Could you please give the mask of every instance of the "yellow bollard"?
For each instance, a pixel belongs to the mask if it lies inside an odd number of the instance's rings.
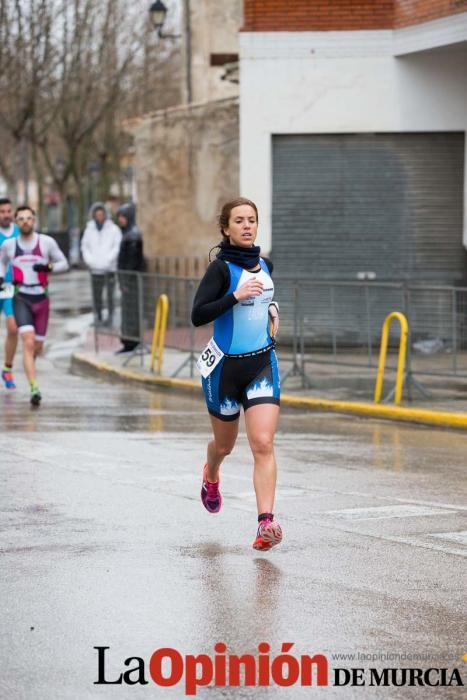
[[[404,314],[400,312],[393,312],[387,316],[383,324],[381,342],[380,355],[374,397],[374,402],[380,403],[383,386],[390,323],[395,319],[399,320],[401,329],[401,334],[399,348],[396,382],[395,403],[399,406],[402,398],[406,354],[408,334],[408,321]]]
[[[154,372],[154,368],[156,356],[158,361],[158,374],[161,373],[163,355],[168,314],[169,310],[169,300],[166,294],[159,295],[159,298],[156,307],[153,336],[151,348],[150,368],[151,372]]]

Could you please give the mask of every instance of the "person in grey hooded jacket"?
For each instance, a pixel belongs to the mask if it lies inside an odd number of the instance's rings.
[[[134,204],[130,202],[122,205],[117,212],[117,218],[122,234],[120,249],[117,262],[121,292],[121,338],[122,346],[118,353],[132,352],[138,345],[140,337],[140,318],[138,304],[138,282],[136,273],[144,271],[143,243],[141,234],[136,224],[136,209]]]
[[[103,294],[104,285],[107,287],[107,297],[108,313],[107,324],[111,326],[113,321],[114,305],[115,274],[122,235],[120,229],[112,221],[108,215],[105,204],[96,201],[90,209],[90,219],[87,224],[81,242],[81,250],[84,261],[91,272],[94,308],[97,322],[102,322]]]

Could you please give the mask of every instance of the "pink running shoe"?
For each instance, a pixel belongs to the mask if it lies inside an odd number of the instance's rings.
[[[216,482],[209,482],[207,479],[207,464],[204,464],[202,479],[201,498],[202,502],[207,511],[211,513],[217,513],[220,511],[222,503],[222,497],[219,488],[219,480]]]
[[[280,524],[276,520],[266,519],[260,522],[258,527],[256,539],[252,545],[255,550],[266,551],[270,549],[281,542],[282,538],[282,532]]]

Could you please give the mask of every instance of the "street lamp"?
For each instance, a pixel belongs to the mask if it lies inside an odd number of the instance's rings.
[[[182,47],[185,58],[186,101],[187,105],[192,102],[192,88],[191,47],[191,19],[190,0],[183,0],[184,16],[184,34],[164,34],[162,30],[167,14],[167,9],[162,0],[155,0],[151,5],[149,9],[150,14],[153,25],[157,31],[160,39],[178,39],[183,37]]]
[[[156,29],[161,29],[165,21],[167,11],[166,7],[161,0],[156,0],[151,6],[149,10],[153,24]]]
[[[158,32],[159,37],[163,39],[176,39],[181,38],[181,34],[163,34],[162,30],[167,14],[167,9],[162,0],[155,0],[152,4],[149,9],[150,14],[153,25]]]

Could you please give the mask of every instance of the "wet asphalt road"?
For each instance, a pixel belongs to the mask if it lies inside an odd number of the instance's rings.
[[[97,655],[94,646],[110,646],[107,669],[109,680],[126,670],[124,659],[140,655],[146,662],[158,647],[174,647],[184,654],[213,654],[214,643],[224,641],[235,654],[256,653],[257,644],[265,640],[277,654],[282,642],[295,642],[294,654],[324,653],[331,667],[460,667],[466,683],[465,592],[467,537],[465,485],[467,435],[324,415],[283,412],[277,443],[279,480],[276,512],[284,528],[284,543],[267,555],[252,551],[256,517],[251,478],[251,458],[243,433],[233,454],[226,460],[222,483],[224,505],[220,515],[207,515],[199,501],[200,471],[210,430],[201,400],[68,375],[67,348],[59,343],[41,363],[40,372],[44,403],[39,411],[30,410],[24,381],[18,371],[18,390],[14,396],[0,391],[2,422],[0,533],[2,616],[0,698],[47,699],[185,697],[182,684],[169,690],[154,686],[97,686]],[[334,688],[200,688],[198,698],[308,698],[319,692],[325,698],[461,698],[462,688]],[[433,654],[432,661],[338,661],[332,654],[355,653]]]

